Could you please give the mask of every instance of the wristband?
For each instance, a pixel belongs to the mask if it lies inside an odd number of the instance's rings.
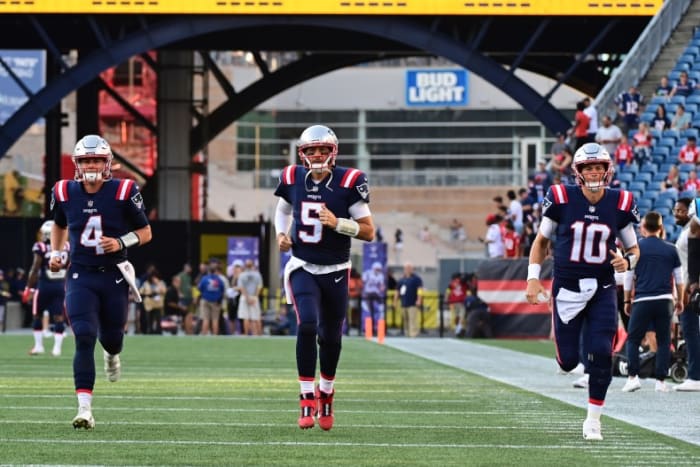
[[[137,245],[141,242],[138,236],[135,232],[131,231],[117,239],[120,244],[121,249],[122,249]]]
[[[527,279],[528,281],[532,279],[534,279],[539,280],[541,271],[541,265],[536,263],[533,263],[528,265],[528,270]]]
[[[50,259],[57,258],[57,259],[61,259],[62,254],[61,251],[53,250],[50,253]]]
[[[340,234],[345,235],[352,237],[356,237],[359,233],[360,229],[359,224],[355,221],[351,219],[343,218],[337,218],[337,223],[335,231]]]

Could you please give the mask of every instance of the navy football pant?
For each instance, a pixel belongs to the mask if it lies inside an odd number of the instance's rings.
[[[317,358],[319,360],[321,373],[325,378],[334,379],[341,351],[342,330],[348,307],[348,291],[349,269],[322,275],[314,275],[302,269],[298,269],[290,274],[292,301],[297,317],[298,326],[296,352],[298,374],[300,378],[313,380],[315,376]]]
[[[606,393],[612,378],[612,359],[613,341],[616,335],[618,323],[617,301],[615,285],[605,288],[599,284],[597,292],[591,299],[583,310],[573,319],[566,324],[561,321],[557,312],[556,298],[554,301],[553,318],[555,339],[558,365],[565,371],[572,371],[580,361],[581,347],[583,350],[584,364],[589,375],[589,399],[602,403],[605,399]],[[555,298],[561,286],[555,279],[552,291]]]
[[[103,272],[73,264],[69,269],[66,281],[66,307],[67,315],[75,336],[76,350],[73,362],[74,380],[76,390],[93,390],[95,380],[95,367],[94,350],[98,338],[104,350],[111,354],[121,353],[125,326],[127,319],[128,295],[128,285],[116,267],[107,267]]]

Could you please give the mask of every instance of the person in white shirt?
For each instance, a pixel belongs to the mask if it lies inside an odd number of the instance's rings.
[[[617,148],[621,141],[622,133],[619,127],[613,124],[611,118],[607,115],[602,118],[602,126],[597,129],[595,142],[605,147],[609,154],[615,154]]]

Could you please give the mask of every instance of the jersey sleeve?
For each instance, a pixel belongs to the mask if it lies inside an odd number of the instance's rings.
[[[67,220],[65,212],[63,208],[64,206],[64,202],[68,200],[68,192],[69,180],[59,180],[54,186],[51,191],[50,211],[53,211],[53,220],[60,228],[67,228]]]
[[[369,203],[370,199],[369,182],[365,173],[357,169],[349,169],[344,173],[340,183],[341,187],[349,189],[348,205],[350,206],[359,201],[363,201]]]
[[[125,207],[130,221],[135,228],[141,228],[147,226],[149,222],[145,212],[145,207],[142,195],[136,183],[131,180],[122,180],[118,190],[117,195],[121,200],[125,202]]]
[[[624,190],[620,190],[617,207],[621,214],[620,216],[618,228],[623,228],[631,223],[636,224],[640,223],[640,215],[636,200],[631,192]]]
[[[296,165],[290,165],[285,167],[284,167],[280,173],[278,185],[274,193],[275,196],[282,198],[290,204],[293,204],[290,194],[292,189],[290,188],[294,186],[296,179]]]
[[[33,254],[43,256],[46,252],[46,246],[47,245],[42,242],[35,242],[32,248],[32,252]]]
[[[560,184],[550,186],[542,202],[542,215],[549,218],[559,224],[562,207],[568,203],[568,194],[565,185]]]

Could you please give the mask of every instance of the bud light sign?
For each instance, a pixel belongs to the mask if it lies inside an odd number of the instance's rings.
[[[468,100],[467,71],[462,69],[428,69],[424,70],[408,70],[406,76],[406,106],[435,106],[439,107],[450,106],[466,106]]]

